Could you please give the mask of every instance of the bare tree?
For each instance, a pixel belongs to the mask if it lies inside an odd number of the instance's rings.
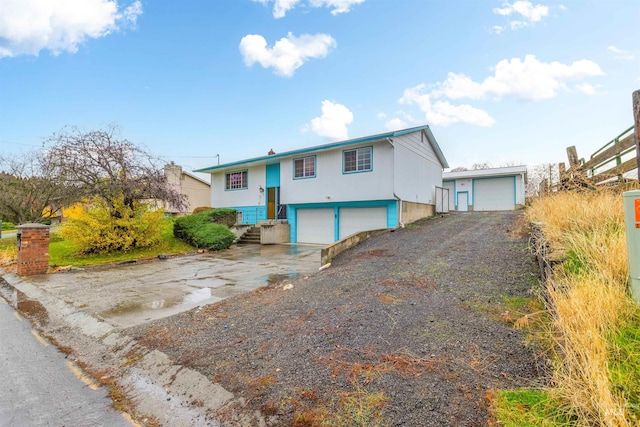
[[[41,153],[37,152],[30,152],[21,156],[4,156],[0,158],[0,218],[19,224],[29,222],[38,222],[49,217],[64,205],[77,199],[73,187],[67,187],[57,179]]]
[[[83,132],[76,128],[66,129],[47,140],[50,147],[45,154],[46,161],[59,181],[69,188],[77,188],[85,198],[100,197],[111,209],[111,215],[118,218],[122,214],[116,207],[116,200],[123,200],[125,206],[133,208],[136,203],[154,200],[161,200],[177,207],[184,207],[185,197],[167,184],[160,161],[141,148],[120,137],[118,127],[111,125],[104,130]]]

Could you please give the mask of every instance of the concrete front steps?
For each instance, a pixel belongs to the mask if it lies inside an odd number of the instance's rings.
[[[261,244],[261,234],[260,227],[254,226],[244,233],[237,243],[242,244]]]

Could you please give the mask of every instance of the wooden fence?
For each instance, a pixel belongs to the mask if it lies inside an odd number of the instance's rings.
[[[595,152],[587,159],[580,159],[575,146],[567,147],[567,153],[570,164],[568,170],[563,162],[558,165],[560,178],[559,188],[563,188],[579,186],[584,187],[615,186],[640,179],[640,135],[640,90],[633,93],[633,102],[634,124]]]

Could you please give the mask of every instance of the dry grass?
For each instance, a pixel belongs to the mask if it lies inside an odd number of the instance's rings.
[[[543,233],[551,249],[566,254],[566,261],[554,269],[554,278],[547,283],[547,291],[553,306],[551,334],[556,345],[553,379],[554,386],[549,390],[549,394],[565,405],[564,411],[575,421],[575,425],[627,426],[633,425],[632,416],[624,396],[613,384],[609,367],[612,355],[616,350],[615,336],[630,317],[635,308],[627,293],[628,279],[628,266],[624,225],[623,202],[620,193],[602,191],[589,193],[560,193],[535,201],[528,213],[529,220],[543,223]]]

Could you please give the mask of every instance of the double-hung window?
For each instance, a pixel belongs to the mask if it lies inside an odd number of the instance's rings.
[[[370,171],[372,170],[372,147],[363,147],[355,149],[343,151],[343,172],[346,173]]]
[[[243,171],[231,172],[226,174],[226,178],[225,189],[228,190],[248,189],[247,180],[247,170]]]
[[[304,158],[294,159],[294,179],[307,178],[311,178],[316,176],[316,169],[315,165],[316,161],[316,156],[309,156]]]

